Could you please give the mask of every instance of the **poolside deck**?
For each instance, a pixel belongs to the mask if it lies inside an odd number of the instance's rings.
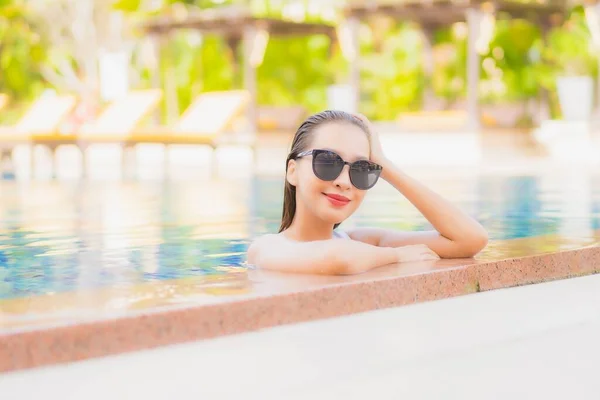
[[[45,397],[78,400],[84,396],[88,400],[143,398],[148,400],[169,398],[175,390],[179,399],[239,399],[242,392],[245,399],[349,399],[417,399],[478,400],[482,397],[500,399],[564,399],[597,400],[600,384],[597,375],[597,361],[600,355],[597,339],[600,334],[600,275],[596,275],[476,294],[323,320],[301,323],[236,335],[38,369],[18,371],[0,376],[0,391],[9,398],[38,398]]]

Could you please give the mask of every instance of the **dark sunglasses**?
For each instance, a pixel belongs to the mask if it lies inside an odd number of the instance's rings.
[[[345,161],[335,152],[328,150],[316,149],[299,153],[295,158],[301,158],[312,154],[312,166],[314,174],[320,179],[326,181],[333,181],[340,175],[346,164],[350,166],[349,174],[351,183],[359,190],[367,190],[373,187],[377,182],[382,170],[382,166],[368,160],[358,160],[351,163]]]

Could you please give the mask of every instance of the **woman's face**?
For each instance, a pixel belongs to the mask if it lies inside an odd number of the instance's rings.
[[[312,167],[312,156],[307,156],[290,162],[288,170],[288,181],[296,187],[297,201],[302,203],[303,208],[310,212],[325,222],[333,224],[339,223],[351,216],[361,203],[366,193],[352,185],[349,175],[350,166],[346,165],[338,177],[332,181],[324,181],[315,176]],[[357,160],[369,158],[370,147],[367,135],[362,129],[350,123],[344,122],[331,122],[319,126],[312,133],[311,144],[306,150],[322,149],[334,151],[345,161],[351,163]]]

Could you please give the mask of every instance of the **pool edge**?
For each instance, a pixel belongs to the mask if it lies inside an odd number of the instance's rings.
[[[0,373],[71,362],[169,345],[252,331],[277,326],[345,315],[459,296],[477,292],[511,287],[592,274],[600,272],[600,246],[590,246],[572,250],[493,261],[479,261],[457,267],[410,275],[370,278],[360,281],[332,284],[307,290],[255,297],[228,302],[145,312],[130,316],[0,334]]]

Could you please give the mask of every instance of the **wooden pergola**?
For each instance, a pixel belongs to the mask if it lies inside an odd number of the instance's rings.
[[[480,128],[480,114],[478,98],[478,84],[480,77],[480,62],[476,44],[480,36],[481,23],[485,15],[492,15],[496,18],[522,18],[537,24],[546,32],[553,26],[560,24],[571,2],[567,0],[490,0],[423,0],[379,1],[364,0],[352,1],[344,10],[348,29],[352,38],[349,42],[357,46],[358,28],[360,23],[373,17],[384,16],[403,21],[412,21],[420,25],[427,40],[430,52],[433,33],[436,29],[459,22],[466,22],[468,29],[467,86],[467,109],[469,117],[468,128],[474,130]],[[349,60],[351,66],[350,81],[357,100],[360,96],[360,65],[358,48],[350,52],[354,57]]]
[[[168,36],[175,31],[184,29],[193,30],[202,34],[213,34],[223,37],[236,56],[238,47],[243,45],[242,58],[235,58],[236,70],[240,65],[243,69],[243,83],[244,89],[248,90],[252,99],[248,115],[252,128],[256,130],[257,123],[256,118],[257,81],[256,70],[261,65],[268,41],[270,37],[286,37],[316,35],[326,35],[331,39],[330,46],[334,45],[337,40],[335,26],[322,23],[297,22],[271,18],[253,16],[246,7],[223,7],[195,12],[186,12],[185,15],[163,16],[157,17],[148,21],[141,26],[144,33],[156,39],[162,45],[166,45]],[[171,88],[172,94],[175,88]]]

